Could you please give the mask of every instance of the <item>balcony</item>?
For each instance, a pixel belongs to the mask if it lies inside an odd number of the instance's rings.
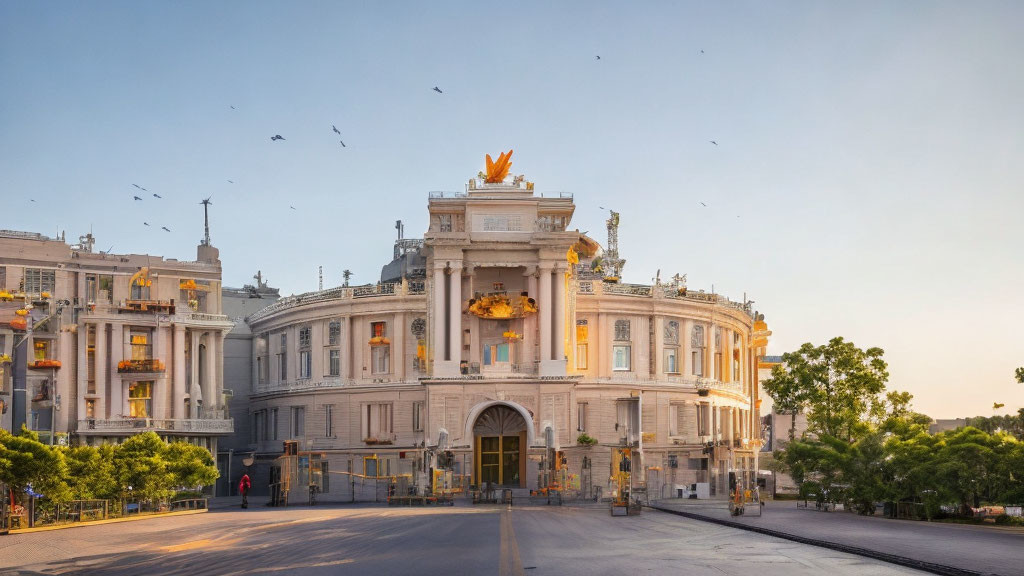
[[[165,365],[162,361],[153,357],[153,346],[150,344],[140,343],[126,344],[124,356],[128,359],[120,361],[117,368],[118,373],[123,374],[139,374],[162,373],[166,370]]]
[[[77,432],[81,434],[133,434],[152,431],[159,433],[210,434],[230,434],[234,432],[233,419],[164,419],[142,418],[120,418],[116,419],[93,419],[79,420]]]
[[[175,314],[175,301],[172,299],[168,301],[141,299],[126,299],[119,305],[119,312],[124,313],[148,313],[171,314]]]

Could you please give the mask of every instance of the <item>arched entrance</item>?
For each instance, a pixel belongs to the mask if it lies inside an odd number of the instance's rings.
[[[515,487],[526,487],[526,477],[527,423],[521,414],[514,408],[500,403],[489,407],[479,414],[473,425],[475,474],[474,483],[480,487],[490,482],[492,486]]]

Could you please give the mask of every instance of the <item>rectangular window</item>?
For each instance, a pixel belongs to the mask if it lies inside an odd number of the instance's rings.
[[[330,489],[329,480],[329,463],[326,459],[321,461],[320,488],[321,493],[328,493]]]
[[[134,382],[129,385],[129,416],[136,418],[148,418],[152,416],[152,382],[144,381]]]
[[[614,325],[614,340],[619,341],[630,341],[630,322],[627,320],[617,320]]]
[[[6,290],[6,266],[0,266],[0,290]]]
[[[307,348],[311,347],[311,329],[308,325],[299,329],[299,345],[300,349]]]
[[[336,346],[340,344],[341,326],[341,321],[332,321],[329,323],[328,334],[328,345],[332,346]]]
[[[97,290],[98,292],[97,277],[95,274],[87,274],[85,277],[85,302],[91,304],[97,302]]]
[[[669,423],[669,436],[679,436],[679,420],[680,406],[675,404],[670,404]]]
[[[268,430],[267,439],[272,440],[278,440],[278,408],[271,408],[268,414]]]
[[[37,295],[43,292],[53,292],[55,283],[55,271],[36,268],[26,268],[24,280],[24,292],[28,294]]]
[[[113,291],[114,284],[113,279],[113,275],[98,275],[99,294],[98,297],[100,301],[106,301],[108,304],[113,302]]]
[[[587,402],[579,402],[577,405],[577,431],[581,432],[585,432],[587,429]]]
[[[371,334],[373,338],[384,338],[386,335],[386,322],[371,322]]]
[[[701,403],[695,406],[697,426],[697,432],[699,436],[705,436],[709,435],[710,405],[706,403]]]
[[[341,360],[340,354],[340,350],[333,349],[329,351],[329,376],[340,376]]]
[[[388,403],[376,403],[374,404],[366,404],[363,411],[362,431],[364,440],[382,441],[387,440],[391,440],[392,430],[392,404]]]
[[[390,346],[382,345],[384,346],[373,346],[371,349],[372,374],[388,374],[390,371]]]
[[[439,229],[438,227],[439,232],[452,232],[452,214],[439,214],[438,217]]]
[[[423,414],[424,402],[414,402],[413,406],[412,427],[413,431],[423,431]]]
[[[51,344],[50,340],[42,339],[33,340],[34,354],[34,360],[38,361],[51,359],[50,356]]]
[[[668,347],[664,349],[664,371],[669,374],[679,374],[678,355],[678,348],[674,347]]]
[[[630,357],[631,347],[627,345],[615,345],[613,348],[613,370],[620,371],[627,371],[631,370]]]
[[[714,378],[717,380],[721,380],[722,376],[722,352],[716,352],[714,358]]]
[[[304,437],[304,415],[305,411],[304,407],[292,407],[291,411],[292,427],[291,425],[292,438],[300,438]]]
[[[576,349],[576,370],[588,370],[588,343],[578,343]]]
[[[330,438],[334,438],[333,423],[333,405],[324,405],[325,415],[325,437]]]
[[[692,369],[692,375],[699,376],[703,376],[703,349],[697,349],[692,351],[691,363]]]
[[[299,366],[300,370],[299,379],[307,379],[311,377],[311,361],[312,355],[309,350],[303,350],[299,352]]]
[[[616,406],[617,411],[616,418],[616,427],[620,437],[627,438],[630,442],[637,438],[639,431],[639,403],[638,399],[625,399],[617,401]]]

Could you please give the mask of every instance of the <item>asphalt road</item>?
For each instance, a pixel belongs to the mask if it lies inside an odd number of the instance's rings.
[[[552,575],[653,574],[793,576],[827,574],[831,576],[920,574],[914,571],[859,557],[652,511],[637,517],[611,517],[605,508],[540,507],[507,509],[462,507],[421,508],[323,507],[314,508],[219,510],[197,515],[163,518],[0,537],[0,574],[219,575],[266,574],[341,575]]]

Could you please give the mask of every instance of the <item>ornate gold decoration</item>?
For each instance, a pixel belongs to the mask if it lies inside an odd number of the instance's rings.
[[[510,150],[506,153],[501,153],[496,163],[494,162],[489,154],[486,155],[486,183],[499,183],[503,182],[507,175],[511,166],[510,158],[513,151]]]
[[[579,256],[572,246],[567,251],[566,256],[568,264],[579,264]]]
[[[490,319],[498,319],[519,318],[537,312],[536,301],[525,293],[511,299],[506,293],[493,293],[485,295],[477,299],[470,300],[468,308],[469,312],[481,318]]]

